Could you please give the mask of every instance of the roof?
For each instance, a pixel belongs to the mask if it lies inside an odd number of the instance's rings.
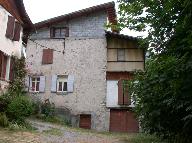
[[[49,26],[53,24],[58,23],[63,21],[68,20],[82,16],[92,13],[97,12],[104,10],[106,11],[108,16],[109,22],[114,24],[117,23],[117,19],[115,7],[115,3],[113,2],[110,2],[106,3],[99,5],[91,7],[77,11],[67,14],[56,17],[46,20],[40,22],[35,24],[35,28],[38,29]]]
[[[138,40],[138,38],[136,37],[126,35],[117,33],[116,32],[106,31],[105,34],[106,32],[106,37],[111,37],[124,39],[129,40]]]
[[[0,0],[0,5],[1,5],[13,16],[22,24],[24,29],[29,29],[33,28],[33,24],[30,19],[25,9],[23,2],[23,0]]]

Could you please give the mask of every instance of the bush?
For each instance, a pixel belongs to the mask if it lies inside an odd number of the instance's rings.
[[[20,123],[24,122],[24,119],[32,114],[34,109],[33,104],[29,98],[25,96],[17,96],[19,97],[15,97],[8,106],[7,111],[7,115],[9,119],[9,120],[14,121],[18,123]]]
[[[55,107],[53,103],[52,105],[49,100],[45,100],[45,101],[41,106],[41,113],[45,115],[45,117],[52,117],[54,114]]]
[[[4,94],[0,96],[0,112],[5,112],[7,108],[9,103],[10,103],[11,99],[11,98],[8,94]]]
[[[6,127],[10,124],[9,123],[8,119],[5,113],[0,113],[0,126],[2,127]]]

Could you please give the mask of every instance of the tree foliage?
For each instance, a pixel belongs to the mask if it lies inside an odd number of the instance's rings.
[[[137,101],[136,110],[140,119],[143,130],[150,133],[154,133],[160,136],[168,139],[172,142],[177,142],[186,143],[191,142],[192,138],[192,71],[192,0],[136,0],[138,1],[130,0],[119,0],[119,12],[120,16],[119,21],[119,26],[122,28],[127,27],[139,31],[145,31],[147,26],[148,31],[148,35],[144,40],[149,43],[150,59],[147,61],[145,71],[136,72],[135,80],[140,82],[132,82],[132,90],[135,93]]]

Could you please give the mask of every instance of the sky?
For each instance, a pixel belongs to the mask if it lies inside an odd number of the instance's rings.
[[[111,2],[113,0],[24,0],[24,4],[27,12],[29,16],[33,23],[36,23],[44,20],[62,15],[79,10],[93,6],[105,3],[107,2]],[[140,33],[128,30],[129,29],[125,29],[120,33],[132,36],[140,36],[145,35],[144,33]],[[118,8],[117,4],[116,3],[116,12]]]

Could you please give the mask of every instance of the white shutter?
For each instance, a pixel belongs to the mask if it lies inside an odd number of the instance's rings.
[[[29,92],[33,92],[32,89],[32,79],[29,75]]]
[[[40,81],[39,88],[39,92],[45,92],[45,76],[40,76]]]
[[[29,90],[29,78],[31,77],[27,76],[25,79],[25,91],[28,92]]]
[[[73,92],[74,88],[74,76],[72,75],[68,75],[67,86],[67,91],[69,92]]]
[[[58,90],[56,89],[57,85],[56,87],[57,81],[57,75],[52,75],[52,81],[51,88],[51,92],[56,92]]]

